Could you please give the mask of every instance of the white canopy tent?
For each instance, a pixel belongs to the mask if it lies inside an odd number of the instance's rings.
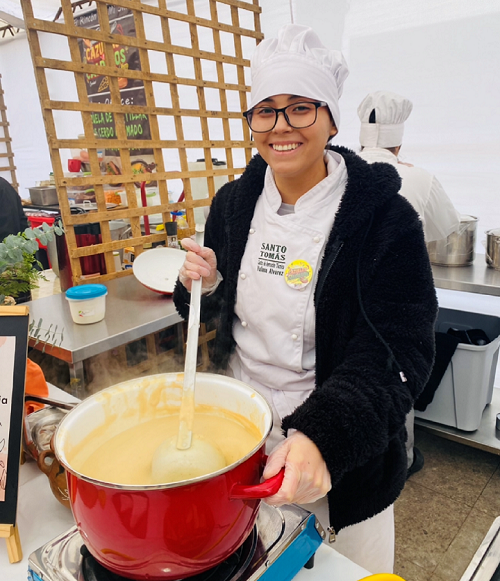
[[[413,101],[414,108],[406,126],[401,158],[435,173],[459,211],[479,217],[479,245],[484,230],[500,226],[500,206],[497,193],[500,189],[500,110],[497,103],[500,90],[500,3],[496,0],[484,0],[472,3],[468,0],[294,0],[259,0],[262,7],[261,25],[265,36],[274,36],[281,25],[291,21],[313,27],[327,46],[343,50],[350,69],[341,100],[342,121],[336,142],[354,149],[358,148],[359,119],[356,112],[358,104],[368,92],[385,89],[403,94]],[[8,112],[21,196],[28,197],[27,188],[48,177],[51,167],[26,34],[22,31],[14,37],[0,39],[0,69]],[[0,0],[0,17],[16,26],[22,25],[21,0]],[[36,17],[52,19],[60,5],[58,0],[32,0]],[[173,9],[185,4],[184,0],[172,0],[166,4]],[[195,0],[195,4],[205,5],[209,0]]]

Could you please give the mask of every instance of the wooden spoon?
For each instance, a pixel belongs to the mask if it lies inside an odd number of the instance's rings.
[[[184,374],[182,398],[181,402],[179,427],[177,439],[166,439],[156,450],[152,460],[152,483],[166,483],[186,480],[209,474],[224,468],[227,464],[225,457],[216,445],[207,438],[201,435],[193,434],[193,425],[195,409],[195,390],[198,342],[200,319],[200,307],[202,283],[201,278],[192,282]],[[196,230],[195,241],[202,247],[204,240],[204,225],[196,224]]]

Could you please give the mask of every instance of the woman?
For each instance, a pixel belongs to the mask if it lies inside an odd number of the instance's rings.
[[[214,198],[206,227],[205,247],[201,248],[190,238],[181,242],[188,251],[173,297],[181,315],[187,318],[191,281],[203,277],[202,319],[218,321],[213,360],[218,369],[225,369],[263,394],[274,409],[275,430],[269,444],[276,445],[267,462],[263,478],[270,478],[285,466],[285,479],[278,493],[266,501],[271,504],[300,503],[313,510],[326,529],[333,547],[373,573],[392,571],[394,551],[393,503],[403,488],[406,475],[405,418],[430,374],[434,350],[433,327],[437,306],[420,220],[406,200],[398,195],[400,180],[395,169],[385,164],[369,165],[344,147],[324,147],[336,135],[339,122],[338,100],[347,70],[341,54],[324,48],[312,29],[296,25],[282,27],[278,39],[263,40],[253,56],[251,108],[245,113],[259,154],[252,159],[241,178],[222,187]]]

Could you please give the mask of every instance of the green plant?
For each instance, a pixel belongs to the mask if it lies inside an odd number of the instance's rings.
[[[16,235],[8,235],[0,245],[0,305],[12,304],[14,299],[38,286],[39,280],[44,278],[40,269],[41,265],[34,255],[39,249],[37,239],[44,245],[53,240],[55,235],[61,235],[64,231],[59,225],[49,226],[44,222],[41,227],[33,228],[28,228],[23,232]]]

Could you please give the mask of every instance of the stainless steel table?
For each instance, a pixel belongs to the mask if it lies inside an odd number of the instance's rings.
[[[68,363],[70,371],[71,385],[71,393],[80,398],[84,396],[83,360],[176,324],[182,321],[176,310],[171,297],[155,293],[142,286],[133,275],[106,282],[108,290],[106,301],[106,314],[103,321],[87,325],[78,325],[73,322],[68,303],[64,294],[58,294],[25,303],[29,306],[31,319],[37,321],[41,318],[43,330],[53,324],[52,330],[57,324],[58,330],[64,329],[63,340],[60,347],[51,348],[49,344],[45,346],[47,353]],[[29,345],[43,351],[44,343],[42,339],[35,347],[35,340],[31,336]]]
[[[487,266],[484,254],[476,254],[473,264],[469,266],[459,267],[446,267],[433,265],[432,269],[434,277],[435,286],[444,289],[489,295],[500,296],[500,271],[494,269]]]
[[[491,404],[487,405],[483,413],[480,425],[478,429],[472,432],[468,432],[419,418],[415,418],[415,425],[433,434],[476,448],[500,455],[500,431],[496,430],[496,416],[500,411],[500,388],[494,388]]]

